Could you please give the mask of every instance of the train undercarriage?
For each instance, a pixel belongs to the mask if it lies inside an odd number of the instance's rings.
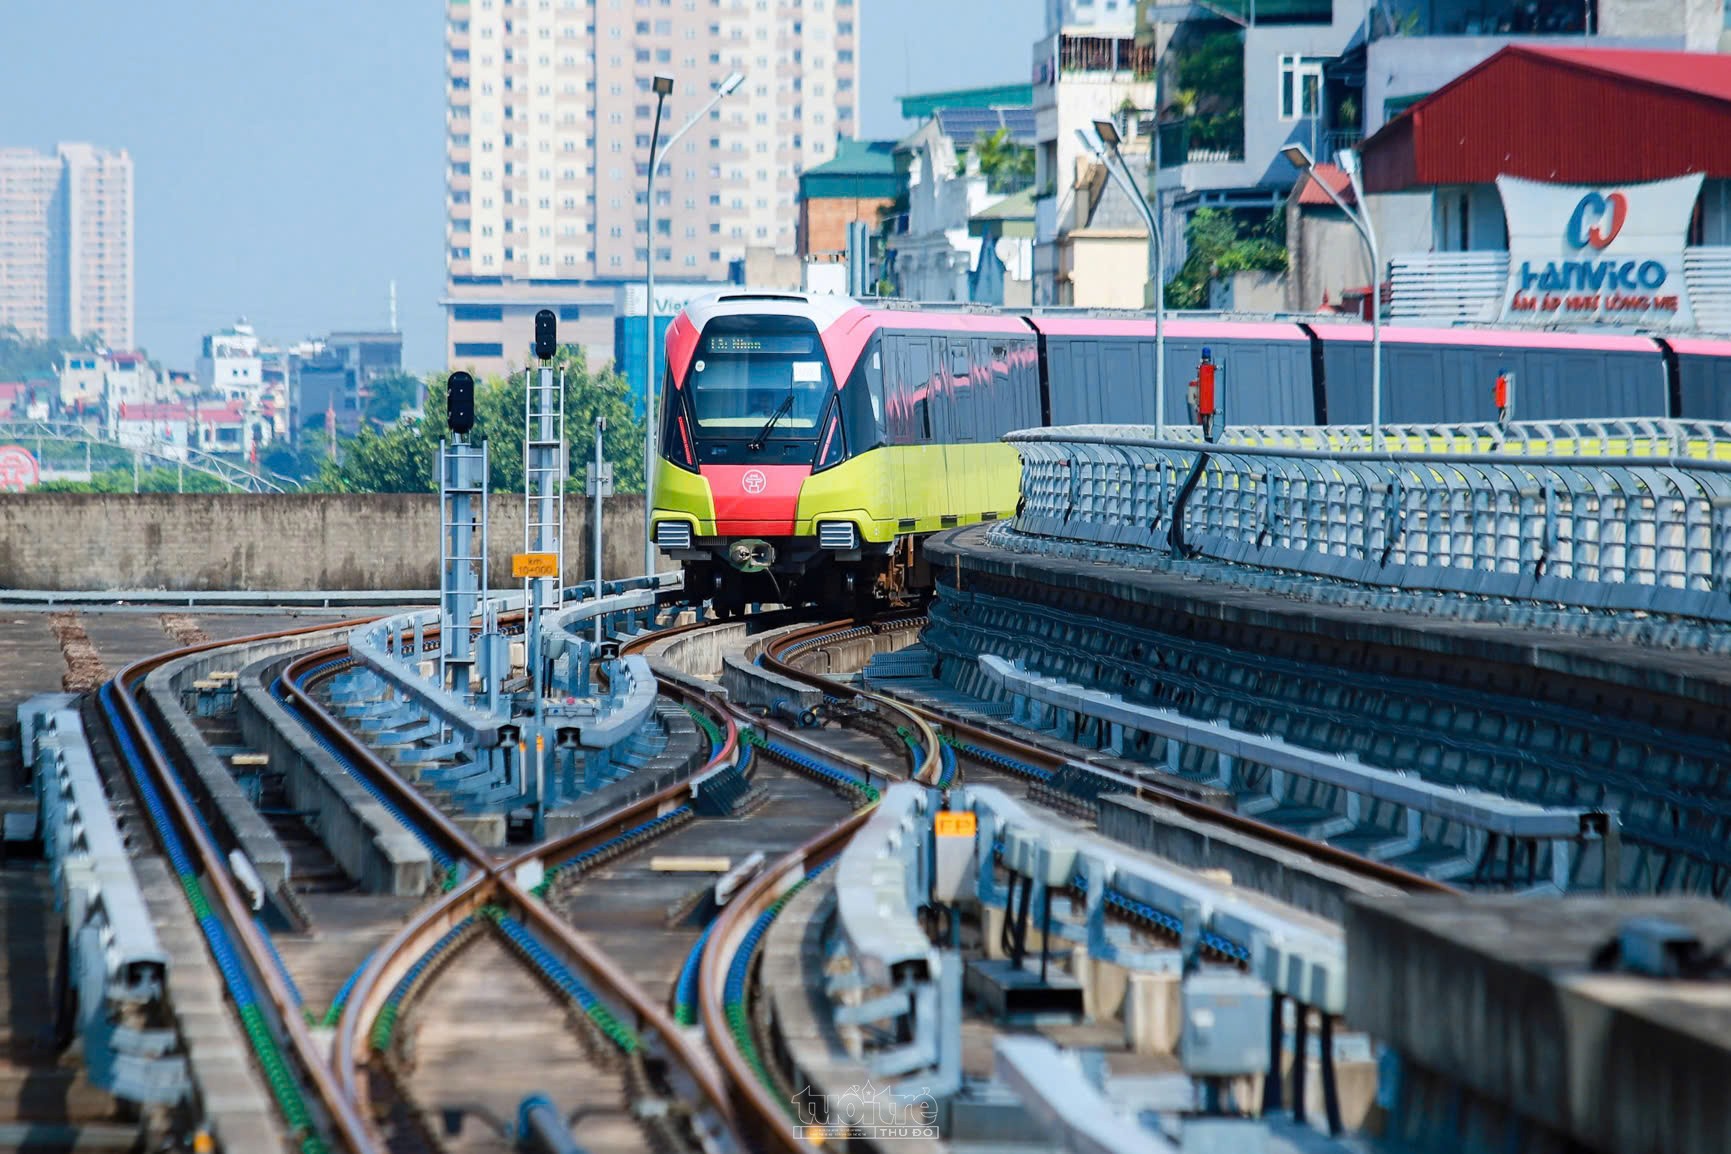
[[[720,615],[738,615],[750,604],[812,605],[840,615],[878,613],[889,607],[915,603],[929,592],[933,580],[914,535],[880,545],[868,543],[859,548],[841,551],[822,549],[809,538],[699,539],[692,549],[673,554],[684,565],[687,592],[707,595]]]

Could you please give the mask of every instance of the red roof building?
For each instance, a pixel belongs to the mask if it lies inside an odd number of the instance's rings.
[[[1362,145],[1366,193],[1395,192],[1434,186],[1491,184],[1500,174],[1556,183],[1594,185],[1642,182],[1699,172],[1710,178],[1731,178],[1731,57],[1709,53],[1511,45],[1464,73],[1386,125]]]
[[[1316,163],[1310,172],[1300,177],[1296,192],[1297,203],[1304,207],[1336,207],[1335,202],[1322,187],[1324,183],[1343,201],[1350,206],[1357,202],[1347,173],[1336,165],[1328,163]]]

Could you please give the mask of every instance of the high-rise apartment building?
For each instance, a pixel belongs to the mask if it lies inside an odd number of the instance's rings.
[[[0,149],[0,327],[11,326],[30,339],[45,339],[49,332],[49,271],[52,246],[51,212],[62,169],[58,158],[23,149]]]
[[[112,348],[131,349],[134,335],[134,225],[132,160],[125,151],[108,152],[83,143],[61,144],[53,156],[20,149],[0,150],[0,325],[10,325],[31,338],[97,335]]]
[[[647,259],[667,282],[727,281],[751,249],[794,253],[798,174],[835,156],[837,138],[855,135],[857,61],[855,0],[447,0],[447,338],[449,363],[494,373],[526,359],[535,310],[552,306],[561,318],[561,340],[586,346],[592,362],[612,359],[614,287],[643,279]],[[744,83],[678,140],[657,175],[655,237],[646,236],[647,163],[656,109],[653,77],[670,76],[675,86],[662,111],[663,143],[700,109],[732,71],[744,74]]]

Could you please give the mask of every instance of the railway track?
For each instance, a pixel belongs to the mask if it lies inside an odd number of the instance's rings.
[[[694,854],[747,840],[755,849],[776,853],[815,828],[842,845],[858,813],[868,812],[887,776],[877,763],[904,755],[912,772],[931,772],[941,759],[898,738],[918,721],[896,706],[893,726],[870,717],[875,736],[859,737],[850,726],[812,733],[732,707],[691,679],[662,678],[662,692],[690,709],[712,738],[711,758],[690,780],[728,771],[747,733],[756,787],[770,795],[762,809],[744,821],[693,818],[688,781],[622,806],[574,833],[502,858],[491,856],[321,707],[311,685],[344,665],[342,649],[309,652],[285,667],[278,692],[297,714],[425,840],[446,872],[446,891],[375,952],[347,987],[336,1022],[335,1066],[340,1087],[355,1101],[367,1103],[384,1124],[391,1148],[486,1149],[491,1132],[472,1142],[466,1126],[456,1138],[432,1134],[430,1103],[463,1102],[489,1075],[488,1064],[466,1058],[496,1053],[502,1021],[517,1035],[535,1010],[500,980],[499,949],[479,924],[489,919],[542,980],[583,1009],[584,997],[571,995],[571,975],[549,974],[535,943],[559,943],[607,1000],[628,1006],[628,1014],[572,1013],[577,1030],[539,1028],[512,1045],[529,1064],[559,1072],[559,1097],[621,1104],[614,1117],[585,1120],[581,1133],[591,1150],[693,1147],[701,1134],[730,1131],[739,1090],[736,1076],[718,1082],[715,1067],[676,1026],[697,1019],[697,946],[708,937],[695,922],[668,929],[666,887],[651,884],[644,851],[652,845]],[[633,1124],[623,1106],[640,1115],[644,1099],[704,1102],[700,1118],[650,1111],[654,1125]],[[626,640],[625,653],[706,626],[694,623]],[[519,869],[542,864],[548,879],[530,893],[515,882]],[[656,919],[663,922],[653,939],[643,931]],[[499,1103],[472,1113],[497,1116]],[[683,965],[668,965],[690,943]],[[520,1084],[513,1094],[549,1087]],[[645,965],[645,949],[660,965]]]
[[[785,1149],[803,1147],[754,1013],[753,965],[769,924],[798,888],[823,872],[869,815],[888,763],[904,762],[906,777],[946,789],[969,780],[1040,782],[1063,766],[1062,754],[936,709],[838,680],[850,663],[843,650],[889,648],[921,618],[799,624],[753,646],[761,668],[822,691],[828,728],[746,711],[691,677],[662,676],[662,692],[690,710],[711,740],[710,758],[691,779],[624,805],[568,835],[508,854],[490,853],[323,708],[312,687],[347,663],[344,647],[311,650],[287,663],[274,692],[425,845],[444,872],[440,891],[366,958],[324,1015],[336,1036],[328,1066],[307,1027],[291,980],[250,915],[136,698],[144,675],[170,659],[236,642],[206,642],[134,663],[103,690],[102,702],[159,836],[185,847],[173,860],[219,961],[232,954],[251,986],[230,989],[298,1149],[506,1149],[505,1103],[480,1091],[498,1078],[502,1048],[514,1069],[540,1069],[544,1084],[512,1084],[513,1099],[539,1089],[586,1113],[581,1131],[590,1149],[700,1148],[706,1141]],[[1142,796],[1404,889],[1448,888],[1238,815],[1143,775],[1123,783]],[[748,847],[775,859],[742,886],[707,926],[690,914],[690,896],[643,860],[651,845],[679,855],[740,857]],[[692,781],[732,772],[742,757],[766,802],[745,820],[692,815]],[[427,1103],[434,1102],[480,1121],[442,1134]],[[625,652],[710,626],[691,624],[627,639]],[[519,884],[520,871],[538,863],[550,877],[532,891]]]
[[[353,1100],[395,1105],[403,1125],[430,1146],[434,1137],[415,1121],[429,1114],[424,1101],[468,1103],[482,1124],[477,1135],[466,1125],[439,1149],[504,1149],[499,1121],[528,1091],[547,1090],[561,1106],[600,1109],[600,1116],[584,1123],[585,1142],[592,1150],[692,1147],[700,1134],[731,1130],[726,1096],[697,1047],[631,976],[518,881],[520,870],[537,861],[553,869],[624,840],[683,805],[684,783],[626,804],[573,832],[504,857],[491,854],[323,709],[308,683],[336,671],[343,652],[324,651],[301,658],[283,670],[284,696],[300,717],[424,837],[446,871],[445,891],[415,915],[358,970],[337,1018],[334,1062],[339,1085]],[[725,768],[738,746],[731,719],[721,720],[717,745],[701,773]],[[500,1066],[540,1069],[547,1083],[499,1086]],[[562,1015],[548,1015],[547,994]],[[507,953],[519,964],[499,965]]]
[[[779,860],[723,911],[710,931],[701,966],[702,1015],[738,1098],[742,1126],[760,1147],[790,1152],[810,1149],[766,1060],[752,967],[759,946],[774,918],[799,889],[822,876],[870,814],[864,809],[846,823],[817,835]],[[1030,800],[1052,802],[1040,790],[1070,759],[1010,732],[987,728],[943,710],[864,689],[836,678],[853,672],[835,653],[871,635],[919,627],[921,618],[892,618],[873,622],[835,622],[807,627],[785,636],[765,649],[761,662],[779,674],[822,689],[829,701],[866,701],[902,717],[909,746],[928,752],[916,777],[930,784],[951,788],[968,782],[1028,786]],[[1161,802],[1186,814],[1307,855],[1360,876],[1414,892],[1453,892],[1452,887],[1223,809],[1182,779],[1155,774],[1133,777],[1095,766],[1095,771],[1118,780],[1124,791]],[[1141,929],[1159,934],[1169,933],[1163,925],[1147,921]],[[1119,911],[1129,922],[1140,922],[1134,911]]]
[[[328,1133],[339,1148],[357,1153],[377,1148],[370,1124],[336,1082],[299,1009],[299,1000],[275,962],[270,944],[232,878],[226,861],[141,703],[141,684],[148,674],[175,658],[225,647],[233,642],[219,641],[187,646],[132,663],[99,689],[99,703],[136,795],[189,902],[286,1127],[289,1144],[306,1154],[319,1154],[331,1148]],[[325,627],[314,626],[255,638],[287,637]]]

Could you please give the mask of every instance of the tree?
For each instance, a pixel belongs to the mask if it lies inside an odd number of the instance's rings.
[[[58,370],[62,354],[67,351],[99,349],[103,343],[93,334],[78,338],[55,338],[40,340],[25,337],[12,325],[0,325],[0,381],[16,381],[53,374]]]
[[[381,427],[396,424],[404,410],[414,408],[419,398],[423,383],[411,374],[398,373],[373,381],[368,387],[368,394],[364,412],[366,419]]]
[[[1191,214],[1186,228],[1187,260],[1166,288],[1166,303],[1173,308],[1207,308],[1209,303],[1209,284],[1218,274],[1254,270],[1278,271],[1288,267],[1284,236],[1285,218],[1280,211],[1271,212],[1265,221],[1247,229],[1231,212],[1213,209],[1200,209]]]
[[[1174,88],[1175,98],[1166,113],[1178,112],[1188,120],[1185,147],[1242,154],[1244,103],[1244,56],[1242,32],[1225,28],[1186,38],[1186,42],[1175,49],[1177,82]]]
[[[157,466],[139,471],[137,478],[137,491],[143,493],[222,493],[238,491],[220,479],[192,469],[183,471],[173,466]],[[130,467],[119,467],[95,473],[89,481],[54,481],[41,483],[33,490],[39,492],[129,494],[134,492],[134,473]]]
[[[1034,149],[1014,143],[1007,129],[1001,128],[989,133],[981,132],[972,147],[978,160],[981,173],[987,177],[989,189],[994,192],[1007,192],[1019,190],[1032,182],[1035,174],[1035,154]]]
[[[329,458],[329,440],[321,418],[310,424],[292,443],[286,439],[275,440],[260,452],[258,466],[264,473],[303,482],[317,476],[323,462]]]
[[[434,380],[429,387],[425,414],[382,430],[367,429],[340,446],[340,460],[321,462],[316,483],[317,488],[342,492],[422,492],[436,490],[435,458],[440,439],[445,438],[446,382]],[[587,369],[581,348],[562,347],[552,366],[555,374],[564,373],[566,434],[569,452],[568,491],[582,492],[592,449],[593,424],[597,414],[607,419],[603,453],[614,466],[615,487],[621,492],[642,491],[643,423],[635,414],[626,380],[610,370],[595,375]],[[522,492],[524,487],[523,449],[526,393],[522,374],[506,378],[492,377],[476,384],[475,424],[469,437],[489,443],[489,488],[496,492]]]

